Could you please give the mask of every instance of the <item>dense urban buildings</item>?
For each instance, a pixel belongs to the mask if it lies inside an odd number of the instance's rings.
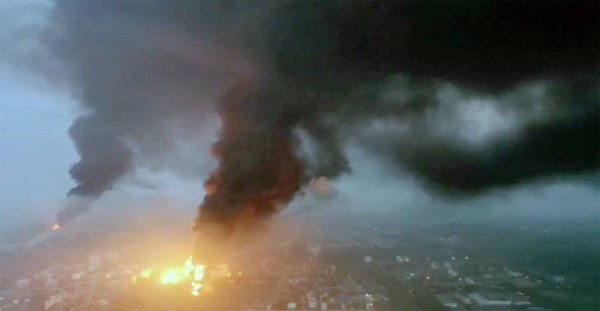
[[[22,269],[17,278],[3,284],[0,303],[2,310],[177,310],[185,309],[214,310],[552,310],[597,307],[598,265],[592,261],[598,259],[597,238],[582,233],[577,242],[580,262],[548,261],[547,257],[564,250],[547,242],[575,238],[563,233],[565,224],[550,223],[522,226],[518,224],[450,224],[431,226],[406,226],[400,229],[385,224],[362,221],[352,225],[332,225],[318,228],[320,238],[292,240],[284,238],[266,251],[242,250],[236,259],[218,266],[207,267],[199,296],[190,295],[190,279],[184,277],[175,284],[161,284],[161,275],[169,265],[184,263],[185,256],[179,261],[161,258],[169,254],[151,253],[129,253],[118,244],[91,247],[95,236],[108,241],[107,235],[118,237],[120,231],[75,234],[71,235],[60,234],[32,250],[20,250],[17,241],[3,244],[3,269]],[[42,251],[51,258],[66,252],[80,252],[76,260],[31,260]],[[539,254],[526,250],[531,243],[547,246]],[[11,258],[28,259],[21,262],[10,263]],[[587,267],[581,264],[589,259]]]

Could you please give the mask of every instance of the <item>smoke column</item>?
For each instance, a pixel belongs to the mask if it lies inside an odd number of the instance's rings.
[[[81,159],[69,172],[77,184],[68,195],[96,199],[138,167],[171,170],[183,176],[191,165],[177,166],[181,158],[174,156],[179,142],[193,141],[203,136],[202,126],[218,113],[222,126],[211,154],[220,162],[205,184],[207,194],[200,208],[198,224],[211,223],[230,225],[238,220],[272,215],[293,198],[301,186],[313,177],[335,178],[351,169],[343,151],[349,143],[370,152],[376,157],[393,164],[390,173],[411,174],[433,192],[448,195],[473,196],[543,178],[597,172],[600,160],[599,130],[599,4],[595,2],[391,2],[367,1],[347,2],[145,1],[58,1],[42,41],[60,65],[61,70],[53,76],[68,84],[83,111],[69,131]],[[485,100],[485,107],[502,115],[514,116],[515,124],[477,143],[465,142],[451,129],[460,128],[472,99]],[[308,157],[300,147],[298,130],[308,137],[314,153]],[[62,211],[58,217],[64,222],[85,210],[85,206]],[[403,131],[380,130],[372,124],[386,124]],[[190,177],[207,178],[198,171]]]
[[[231,223],[242,214],[248,217],[267,217],[277,212],[277,205],[289,202],[301,185],[302,166],[296,154],[297,142],[292,132],[297,120],[287,119],[282,115],[269,116],[281,112],[269,110],[278,108],[268,106],[269,101],[277,100],[267,98],[262,90],[251,81],[239,81],[220,101],[219,112],[223,125],[219,140],[213,147],[213,154],[219,161],[219,166],[205,183],[206,197],[200,209],[202,216],[199,220],[206,222]]]

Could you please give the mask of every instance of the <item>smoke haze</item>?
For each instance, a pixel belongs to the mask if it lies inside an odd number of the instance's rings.
[[[177,152],[182,144],[199,140],[220,116],[221,126],[212,154],[220,163],[205,183],[206,194],[198,221],[228,223],[247,215],[269,216],[291,201],[303,184],[316,177],[338,178],[352,169],[344,150],[348,146],[364,149],[390,165],[390,171],[413,176],[435,194],[470,197],[496,189],[553,176],[578,175],[597,171],[600,161],[599,36],[598,2],[505,3],[385,2],[237,2],[173,1],[169,2],[57,1],[41,40],[59,66],[52,73],[68,84],[82,111],[69,130],[81,160],[69,170],[77,184],[68,195],[93,199],[112,189],[117,181],[141,167],[172,171],[187,178],[206,179],[206,172],[183,164]],[[88,207],[84,204],[58,214],[64,223]]]

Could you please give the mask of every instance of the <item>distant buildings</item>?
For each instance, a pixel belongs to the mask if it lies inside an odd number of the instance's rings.
[[[456,308],[458,305],[456,301],[453,299],[457,299],[451,294],[435,294],[434,296],[439,302],[439,303],[445,307],[450,308]]]

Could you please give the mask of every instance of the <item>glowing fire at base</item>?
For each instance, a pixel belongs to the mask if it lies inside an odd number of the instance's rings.
[[[195,296],[199,296],[199,292],[202,287],[201,281],[203,280],[205,265],[194,265],[192,262],[192,255],[185,262],[182,267],[169,267],[160,277],[160,281],[162,285],[177,284],[192,277],[191,286],[191,294]],[[142,271],[139,275],[140,277],[148,279],[152,276],[154,269],[153,268]],[[136,282],[136,277],[131,281]]]
[[[52,230],[58,230],[60,227],[61,226],[57,223],[56,223],[52,226]]]
[[[148,279],[151,275],[154,270],[155,269],[151,268],[145,270],[140,273],[140,277]]]

